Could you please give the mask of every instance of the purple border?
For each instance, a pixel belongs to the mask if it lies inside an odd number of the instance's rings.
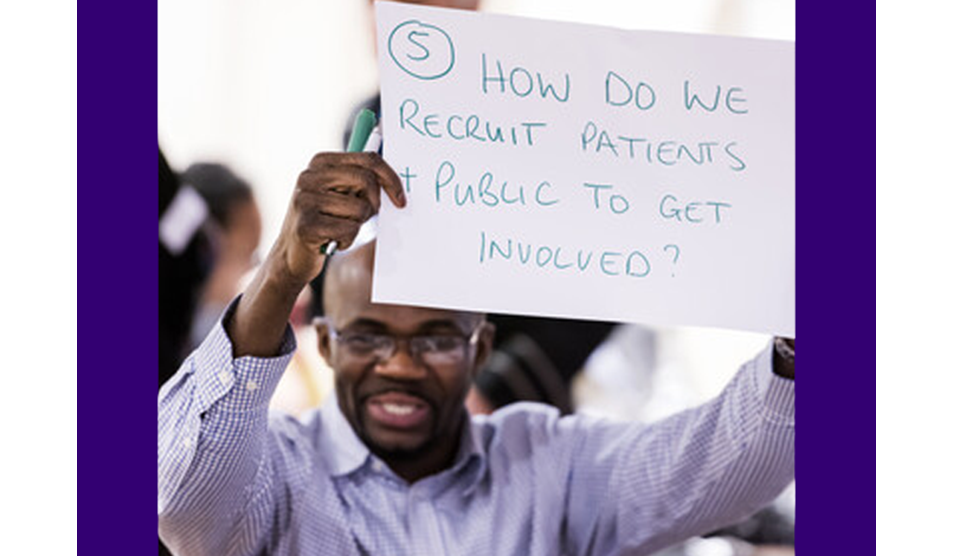
[[[796,539],[798,554],[875,554],[875,467],[875,228],[875,10],[873,4],[800,1],[797,6],[796,75],[797,91],[797,317],[798,327],[800,428],[796,473],[799,478]]]
[[[147,3],[85,3],[79,13],[79,239],[79,415],[79,554],[145,554],[155,548],[153,460],[157,348],[156,165],[156,7]],[[801,479],[798,495],[798,549],[801,554],[874,553],[874,234],[874,6],[801,2],[797,10],[798,309],[800,365],[808,374],[800,375],[801,441],[797,470]]]
[[[158,356],[157,261],[156,78],[156,5],[135,2],[91,2],[78,7],[78,223],[79,232],[78,334],[78,531],[79,555],[156,554],[154,439]],[[59,535],[54,527],[49,535]]]

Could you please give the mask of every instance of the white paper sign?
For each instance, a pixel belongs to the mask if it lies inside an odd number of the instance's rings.
[[[409,196],[408,208],[399,211],[386,202],[380,217],[373,297],[374,301],[495,312],[662,324],[725,327],[794,337],[794,42],[635,31],[380,2],[376,3],[385,158],[401,176]]]

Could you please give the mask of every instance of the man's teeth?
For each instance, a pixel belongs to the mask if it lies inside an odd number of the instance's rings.
[[[389,403],[383,403],[382,406],[384,410],[391,414],[403,416],[408,415],[414,411],[415,407],[412,405],[408,405]]]

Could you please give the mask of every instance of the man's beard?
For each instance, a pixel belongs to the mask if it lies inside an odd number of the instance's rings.
[[[438,421],[435,420],[431,433],[428,437],[421,445],[410,448],[388,448],[375,443],[366,432],[362,431],[358,436],[362,440],[372,453],[385,461],[398,462],[408,462],[416,460],[425,455],[436,447],[441,442],[458,440],[462,434],[464,419],[461,419],[461,423],[456,427],[457,435],[452,434],[445,438],[440,436],[437,431]]]

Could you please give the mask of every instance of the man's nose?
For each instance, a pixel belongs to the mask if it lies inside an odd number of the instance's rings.
[[[375,365],[375,370],[379,375],[398,380],[417,380],[422,379],[426,376],[427,372],[425,368],[410,352],[409,346],[406,341],[399,341],[390,357],[381,360]]]

